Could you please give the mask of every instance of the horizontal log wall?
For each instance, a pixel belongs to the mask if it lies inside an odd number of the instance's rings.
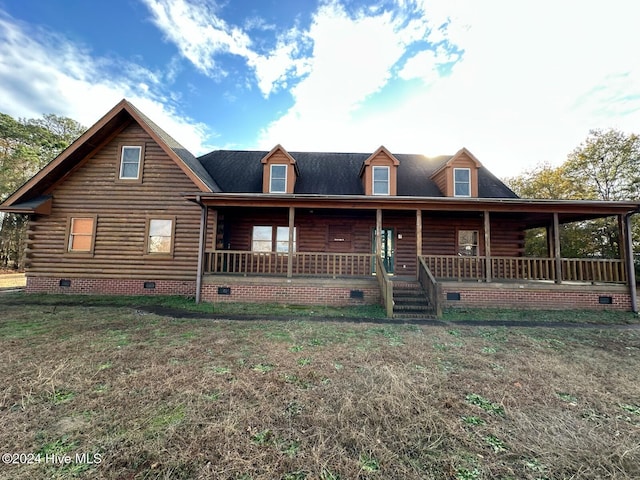
[[[295,211],[295,225],[297,229],[297,252],[368,253],[372,252],[372,232],[375,227],[375,210],[356,213],[348,210],[339,210],[332,212],[314,211],[300,209]],[[423,212],[423,254],[428,255],[457,255],[457,230],[475,230],[479,231],[480,255],[484,254],[483,219],[479,213],[454,216]],[[288,212],[284,209],[231,209],[220,210],[229,241],[229,250],[251,251],[252,226],[261,225],[288,226]],[[394,228],[395,246],[395,274],[413,276],[417,272],[415,212],[383,211],[383,228]],[[524,247],[524,233],[521,224],[516,220],[508,218],[495,218],[491,223],[492,255],[515,256],[521,255]],[[210,220],[209,229],[213,229]]]
[[[457,255],[457,231],[462,230],[477,230],[479,235],[479,255],[485,255],[484,234],[484,222],[480,213],[442,215],[437,213],[423,212],[423,255]],[[491,225],[491,256],[508,256],[512,257],[521,256],[524,251],[524,226],[516,219],[494,215],[490,215]]]
[[[295,224],[297,231],[297,252],[368,253],[372,253],[372,237],[375,226],[375,211],[354,213],[347,210],[330,213],[301,209],[295,211]],[[223,210],[228,237],[231,250],[251,251],[252,226],[261,225],[288,226],[288,212],[283,209],[263,209],[257,208],[252,210],[244,209],[229,209]],[[415,212],[383,212],[383,228],[393,228],[395,239],[395,274],[416,275]]]
[[[196,186],[138,124],[131,124],[73,172],[52,191],[53,199],[52,213],[48,216],[37,216],[30,222],[27,252],[27,275],[72,278],[106,278],[168,280],[194,280],[196,276],[200,213],[200,207],[183,199],[180,192],[196,190]],[[176,216],[174,256],[145,256],[145,236],[147,218]],[[97,216],[94,255],[72,254],[67,252],[65,241],[68,217]],[[119,145],[145,143],[142,183],[118,183]]]

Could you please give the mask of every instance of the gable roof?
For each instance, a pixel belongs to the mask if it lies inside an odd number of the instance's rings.
[[[364,188],[360,178],[360,173],[363,163],[371,157],[369,153],[288,152],[296,161],[300,173],[295,186],[295,194],[346,195],[364,195]],[[262,165],[260,161],[270,152],[262,151],[246,151],[218,150],[197,158],[225,193],[262,193]],[[396,154],[392,156],[399,161],[397,183],[397,196],[443,197],[443,194],[431,178],[434,173],[448,163],[454,156],[440,156],[431,158],[415,154]],[[516,194],[484,167],[478,170],[479,198],[518,198]]]
[[[220,192],[218,185],[192,154],[147,117],[128,101],[123,99],[66,149],[6,199],[0,206],[5,211],[20,213],[36,213],[32,206],[32,200],[49,192],[51,188],[72,172],[75,168],[112,138],[132,121],[137,122],[160,146],[165,152],[195,184],[202,192]]]
[[[458,151],[439,167],[436,171],[432,172],[431,176],[435,176],[444,169],[449,166],[455,163],[456,160],[464,155],[468,156],[475,165],[476,168],[481,168],[482,164],[469,150],[464,147]]]

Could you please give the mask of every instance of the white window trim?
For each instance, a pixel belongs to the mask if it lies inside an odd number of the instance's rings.
[[[119,180],[139,180],[140,176],[140,169],[142,161],[142,147],[138,145],[123,145],[121,148],[121,154],[120,165]],[[138,149],[138,158],[137,173],[135,177],[124,177],[123,175],[124,155],[125,149]]]
[[[391,181],[390,174],[390,166],[377,166],[373,165],[371,173],[372,181],[372,190],[371,190],[373,195],[384,196],[390,196],[390,185]],[[375,169],[387,169],[387,193],[375,193]]]
[[[287,189],[288,185],[287,186],[288,169],[288,165],[284,164],[271,164],[270,167],[269,189],[269,193],[287,193]],[[284,179],[285,183],[283,191],[274,191],[273,188],[273,168],[276,166],[281,167],[285,167],[285,172]]]
[[[454,197],[464,197],[469,198],[472,196],[471,191],[472,193],[472,188],[471,169],[469,168],[454,168],[453,171],[453,191]],[[469,187],[469,194],[467,195],[460,195],[456,193],[456,180],[456,172],[458,171],[467,171],[469,174],[469,179],[468,183]],[[458,182],[461,183],[463,182]]]

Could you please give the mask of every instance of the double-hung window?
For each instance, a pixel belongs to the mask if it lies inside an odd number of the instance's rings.
[[[96,217],[72,217],[69,222],[67,249],[68,252],[75,253],[93,253],[95,231],[95,227]]]
[[[173,245],[175,222],[175,218],[153,218],[148,220],[147,225],[146,248],[146,254],[160,254],[169,255],[173,254]]]
[[[474,230],[458,230],[458,254],[462,256],[478,256],[478,240],[479,236],[478,231]]]
[[[278,164],[274,164],[270,166],[270,193],[286,193],[287,181],[287,165]]]
[[[126,145],[121,147],[121,152],[119,174],[119,180],[139,180],[140,176],[142,161],[142,154],[143,150],[142,146],[137,145],[135,146],[128,146]]]
[[[471,172],[469,168],[455,168],[453,172],[454,174],[454,196],[461,197],[471,197]]]
[[[372,166],[372,178],[373,184],[372,189],[373,195],[389,195],[390,193],[389,183],[390,175],[390,170],[388,166]]]

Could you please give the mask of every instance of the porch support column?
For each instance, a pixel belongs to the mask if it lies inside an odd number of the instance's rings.
[[[550,259],[554,257],[553,234],[553,224],[550,224],[545,227],[546,233],[546,237],[547,255]]]
[[[492,282],[492,271],[491,248],[491,240],[490,215],[489,211],[484,211],[483,215],[484,219],[484,232],[485,260],[486,264],[485,266],[486,282]]]
[[[617,215],[618,233],[618,240],[619,258],[624,261],[626,266],[626,232],[625,215]]]
[[[382,210],[377,208],[376,213],[376,239],[375,237],[376,245],[376,255],[380,255],[382,251]]]
[[[422,210],[416,210],[416,252],[418,257],[422,255]]]
[[[555,260],[555,266],[556,278],[555,283],[559,284],[562,283],[562,276],[561,253],[560,243],[559,220],[558,213],[554,211],[553,218],[553,248]]]
[[[213,236],[212,241],[212,248],[214,251],[217,250],[218,228],[218,217],[219,213],[217,209],[212,212],[213,216],[212,221]]]
[[[629,290],[630,292],[631,306],[633,313],[638,313],[637,296],[634,259],[631,225],[631,214],[627,214],[624,218],[620,216],[621,221],[624,225],[624,247]]]
[[[294,236],[295,214],[295,207],[289,207],[289,217],[288,246],[287,269],[287,278],[292,278],[293,266],[293,258]]]
[[[201,293],[202,281],[204,266],[204,254],[206,239],[207,213],[208,207],[202,204],[200,198],[197,200],[201,207],[201,212],[200,231],[197,268],[196,289],[196,296],[195,300],[196,304],[199,304],[201,300]]]

